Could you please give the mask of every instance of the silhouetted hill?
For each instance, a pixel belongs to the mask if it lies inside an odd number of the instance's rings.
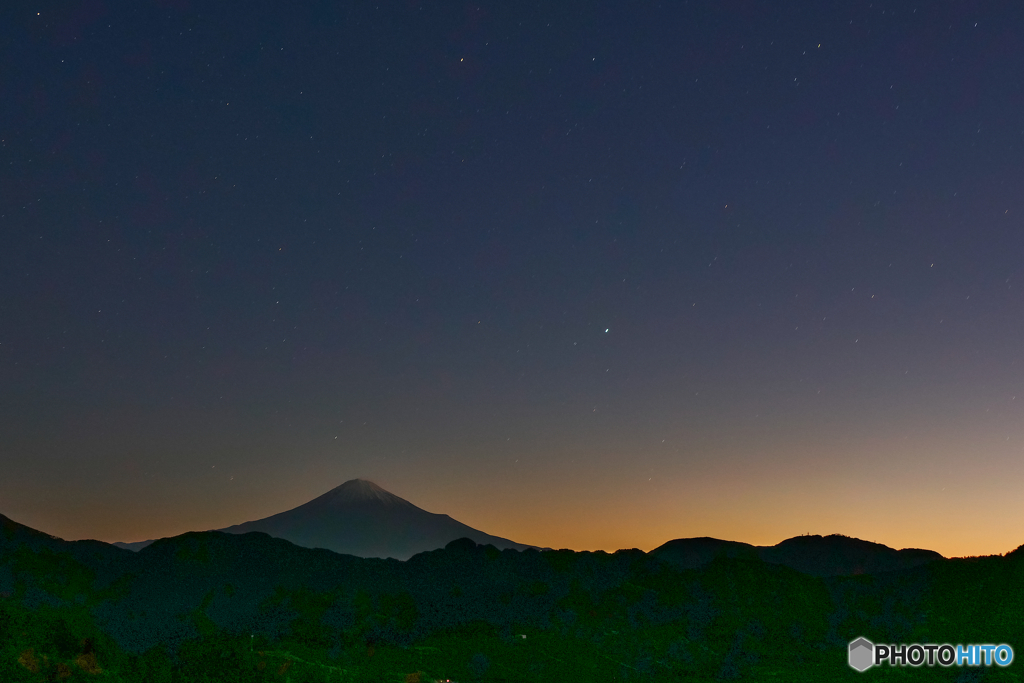
[[[746,559],[758,559],[756,547],[746,543],[723,540],[707,537],[676,539],[668,542],[648,553],[683,569],[693,569],[709,563],[717,557],[741,558]]]
[[[1012,557],[1016,559],[1024,559],[1024,544],[1011,551],[1005,554],[1006,557]]]
[[[917,549],[896,550],[885,545],[839,535],[808,535],[787,539],[774,546],[762,548],[759,554],[764,561],[784,565],[805,573],[820,576],[871,574],[909,568],[944,558],[940,554],[933,551]]]
[[[77,559],[94,558],[106,562],[116,561],[125,557],[124,551],[114,547],[110,544],[96,540],[67,541],[16,522],[0,513],[0,553],[13,551],[15,549],[26,549],[36,552],[45,549],[54,552],[67,552]]]
[[[481,545],[490,544],[499,549],[524,550],[528,548],[542,549],[485,533],[462,523],[445,514],[430,513],[366,480],[353,479],[296,508],[261,519],[217,530],[233,534],[260,532],[309,548],[323,548],[339,553],[368,558],[390,558],[405,560],[420,552],[442,548],[451,541],[460,538],[469,538]],[[120,548],[137,551],[151,544],[151,540],[132,543],[114,543]]]
[[[707,538],[676,539],[654,549],[650,554],[685,569],[700,567],[718,557],[760,559],[765,562],[782,565],[813,576],[838,576],[877,573],[912,568],[944,557],[931,550],[915,549],[896,550],[884,545],[840,535],[808,535],[787,539],[774,546],[754,546],[750,544]]]
[[[162,667],[203,667],[223,673],[206,680],[238,680],[241,667],[259,668],[272,653],[310,666],[357,667],[378,672],[355,680],[393,680],[384,674],[398,670],[391,663],[406,660],[416,645],[439,670],[464,666],[471,656],[464,643],[502,659],[510,680],[607,680],[609,660],[619,667],[616,677],[647,670],[647,680],[851,680],[845,658],[847,642],[861,635],[883,642],[905,642],[914,632],[955,633],[968,626],[1011,643],[1022,637],[1019,617],[1024,566],[1020,550],[1001,556],[930,561],[911,568],[860,577],[810,575],[939,558],[929,551],[900,551],[842,536],[800,537],[766,548],[708,538],[677,539],[648,554],[635,549],[606,552],[502,550],[463,537],[404,561],[359,557],[303,547],[263,533],[192,532],[156,541],[136,554],[94,541],[68,542],[0,517],[0,655],[0,680],[60,680],[60,669],[50,668],[55,677],[28,678],[29,650],[77,668],[78,646],[94,636],[76,631],[91,622],[109,641],[97,645],[102,668],[121,666],[121,680],[160,680],[113,659],[115,649],[143,658]],[[536,663],[572,661],[572,665],[539,679]],[[775,560],[803,565],[803,572],[760,557],[771,552]],[[704,563],[683,569],[666,560],[675,553],[675,562]]]
[[[511,629],[513,622],[546,625],[556,602],[569,592],[569,577],[556,573],[541,553],[529,548],[526,552],[479,545],[468,538],[455,539],[442,548],[419,554],[404,563],[395,559],[361,558],[322,549],[305,548],[260,532],[235,534],[209,530],[157,540],[137,553],[106,546],[116,555],[112,564],[99,557],[67,558],[74,543],[48,537],[53,546],[33,551],[13,540],[0,554],[0,577],[9,576],[12,589],[0,588],[30,609],[45,604],[61,609],[77,604],[87,607],[97,624],[125,650],[139,654],[160,643],[174,648],[201,635],[204,622],[234,634],[256,634],[272,640],[288,632],[303,603],[282,600],[281,596],[313,591],[338,604],[318,617],[333,628],[342,628],[365,615],[353,611],[353,601],[364,595],[375,601],[383,594],[402,594],[415,602],[417,618],[398,633],[387,623],[369,628],[368,639],[396,638],[402,643],[454,625],[483,620]],[[635,550],[605,556],[601,570],[613,577],[664,565]],[[27,536],[39,533],[25,527]]]

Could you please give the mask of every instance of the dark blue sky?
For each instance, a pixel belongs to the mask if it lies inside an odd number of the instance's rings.
[[[1024,9],[1018,3],[754,2],[470,4],[246,3],[245,9],[175,0],[129,3],[96,1],[0,7],[0,339],[0,513],[64,537],[134,540],[235,524],[296,506],[353,477],[368,478],[421,506],[518,542],[582,549],[655,546],[672,538],[707,535],[768,545],[798,533],[842,533],[894,545],[932,548],[947,555],[1004,552],[1022,543],[1019,492],[1024,479],[1022,255],[1024,251]]]

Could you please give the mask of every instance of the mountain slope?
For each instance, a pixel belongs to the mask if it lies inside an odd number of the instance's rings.
[[[391,558],[405,560],[418,553],[438,549],[459,538],[469,538],[481,545],[491,544],[500,549],[524,550],[533,547],[479,531],[444,514],[430,513],[366,480],[353,479],[296,508],[260,519],[217,530],[237,535],[257,531],[309,548],[324,548],[335,552],[363,557]],[[118,547],[137,551],[154,541],[143,541],[134,543],[114,543]]]
[[[756,559],[789,567],[803,573],[818,576],[830,576],[870,574],[914,567],[944,557],[934,551],[918,549],[896,550],[885,545],[834,534],[829,536],[811,535],[787,539],[774,546],[755,546],[745,543],[706,538],[674,539],[653,550],[649,553],[680,568],[693,569],[708,563],[717,557]]]
[[[34,567],[39,557],[66,554],[78,561],[90,566],[94,570],[88,581],[106,585],[121,571],[120,567],[135,561],[135,555],[97,540],[87,540],[67,541],[16,522],[0,513],[0,563],[14,561],[15,565],[19,556],[27,562],[26,567]],[[0,570],[0,598],[10,596],[16,592],[16,583],[14,575],[8,571]],[[64,588],[68,588],[75,583],[65,571],[58,582]]]
[[[657,547],[649,553],[682,569],[694,569],[709,563],[717,557],[725,557],[743,559],[758,559],[757,548],[749,544],[740,542],[722,540],[708,537],[676,539]]]

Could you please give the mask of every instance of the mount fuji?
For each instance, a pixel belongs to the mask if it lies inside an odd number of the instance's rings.
[[[392,558],[404,561],[418,553],[443,548],[451,541],[461,538],[468,538],[480,545],[490,544],[501,550],[549,549],[519,543],[479,531],[444,514],[430,513],[395,495],[368,480],[353,479],[296,508],[267,517],[217,530],[225,533],[240,534],[257,531],[309,548],[324,548],[335,552],[367,558]],[[112,545],[137,552],[155,541],[149,540],[130,543],[117,542]]]

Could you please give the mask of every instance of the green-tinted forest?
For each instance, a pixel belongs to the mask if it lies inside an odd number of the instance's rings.
[[[230,535],[207,531],[165,539],[136,554],[94,542],[73,542],[8,533],[0,546],[0,681],[7,683],[53,681],[197,682],[458,681],[832,681],[852,680],[1020,681],[1021,662],[1005,667],[877,667],[860,674],[846,664],[848,642],[861,635],[877,643],[1007,643],[1016,648],[1024,639],[1024,554],[937,561],[906,570],[859,576],[817,577],[755,559],[719,558],[702,567],[684,570],[642,552],[501,551],[464,540],[404,562],[358,558],[302,548],[262,534]]]

